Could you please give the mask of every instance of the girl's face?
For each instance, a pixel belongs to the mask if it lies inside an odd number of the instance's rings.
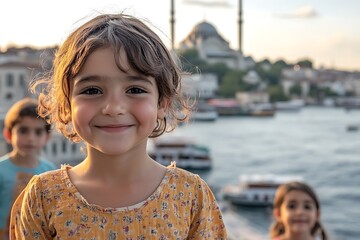
[[[278,220],[284,224],[285,232],[286,235],[311,235],[311,230],[315,225],[319,218],[319,212],[316,207],[314,200],[310,196],[304,192],[299,190],[292,190],[285,195],[284,200],[279,209],[275,209],[274,212]]]
[[[85,62],[78,75],[73,79],[71,97],[71,107],[72,123],[75,130],[78,134],[88,145],[93,150],[101,152],[108,155],[119,155],[128,153],[133,151],[145,153],[148,136],[150,135],[156,126],[157,119],[164,119],[167,101],[159,102],[159,96],[157,84],[153,77],[145,76],[135,71],[129,67],[125,52],[121,51],[120,61],[127,70],[126,74],[117,68],[114,58],[114,51],[110,48],[101,48],[90,54]]]
[[[38,157],[41,151],[48,141],[51,135],[46,131],[46,122],[43,120],[35,117],[25,116],[12,128],[11,132],[8,136],[7,140],[12,146],[14,151],[19,155],[26,157]]]

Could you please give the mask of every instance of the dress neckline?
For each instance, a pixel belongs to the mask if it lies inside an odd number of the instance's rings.
[[[68,170],[72,168],[71,166],[67,165],[61,165],[61,176],[67,188],[71,194],[73,194],[76,199],[84,206],[91,209],[91,210],[103,212],[107,212],[114,213],[112,212],[131,211],[136,210],[145,206],[150,202],[158,199],[164,187],[169,181],[176,167],[175,165],[168,166],[165,174],[162,180],[154,192],[146,199],[138,203],[129,206],[117,208],[98,206],[100,205],[94,204],[89,203],[80,193],[74,184],[72,183],[68,174]]]

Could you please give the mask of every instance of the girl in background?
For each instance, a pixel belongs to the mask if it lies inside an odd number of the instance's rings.
[[[5,139],[11,146],[12,150],[0,158],[0,240],[4,240],[9,239],[9,225],[11,208],[13,203],[32,177],[37,174],[56,169],[56,167],[53,163],[48,161],[41,156],[41,152],[51,138],[51,126],[47,124],[46,119],[39,118],[38,109],[38,102],[36,99],[24,98],[13,104],[8,111],[4,120],[4,125],[3,134]]]
[[[178,168],[174,164],[167,167],[162,166],[149,157],[146,150],[148,138],[161,136],[165,131],[174,130],[177,121],[185,120],[180,110],[188,110],[189,106],[182,97],[180,88],[181,74],[170,53],[157,35],[141,21],[134,17],[123,14],[102,14],[85,23],[73,32],[58,49],[54,62],[53,73],[49,80],[37,82],[34,88],[39,84],[47,84],[46,91],[40,95],[40,113],[49,118],[64,135],[75,142],[84,141],[87,146],[87,157],[77,166],[64,166],[59,170],[34,177],[17,200],[12,210],[11,225],[11,239],[169,239],[226,239],[226,231],[218,205],[209,187],[199,176]]]
[[[274,222],[271,227],[270,232],[271,239],[276,240],[315,240],[319,239],[324,240],[329,240],[326,233],[320,222],[320,207],[318,199],[313,189],[307,184],[300,182],[290,182],[280,186],[276,191],[273,207]]]

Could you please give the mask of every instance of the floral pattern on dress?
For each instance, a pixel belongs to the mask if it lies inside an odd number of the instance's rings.
[[[138,240],[157,239],[161,240],[174,239],[178,240],[189,239],[226,239],[226,230],[219,207],[208,185],[197,175],[170,165],[161,183],[154,193],[144,201],[132,206],[120,208],[104,208],[100,206],[87,203],[70,180],[67,173],[70,166],[62,166],[61,169],[46,173],[33,177],[29,184],[16,201],[12,210],[11,225],[10,229],[11,239],[55,239],[62,240],[66,239],[97,240],[118,240],[122,239],[131,240]]]

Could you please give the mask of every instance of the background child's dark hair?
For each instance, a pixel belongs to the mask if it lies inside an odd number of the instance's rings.
[[[321,212],[320,211],[320,206],[319,201],[316,195],[314,190],[308,185],[306,183],[294,181],[295,182],[290,182],[280,185],[277,190],[275,196],[273,204],[273,208],[281,210],[280,209],[286,195],[288,193],[295,190],[304,192],[305,193],[309,195],[313,200],[315,204],[317,211]],[[271,238],[273,238],[282,235],[285,231],[284,226],[281,222],[277,221],[275,221],[270,228],[270,234]],[[322,239],[323,240],[328,240],[328,238],[327,234],[324,229],[319,220],[318,220],[315,225],[311,231],[311,234],[314,235],[320,231]]]
[[[48,86],[39,98],[39,103],[42,115],[50,117],[50,123],[54,123],[57,128],[69,139],[75,141],[80,141],[79,137],[72,127],[71,122],[71,108],[70,101],[72,80],[79,72],[89,55],[99,48],[111,47],[115,52],[114,56],[116,64],[121,71],[125,72],[129,71],[120,63],[120,51],[124,51],[126,55],[131,68],[140,73],[145,75],[154,77],[156,81],[159,93],[159,102],[163,99],[170,99],[168,109],[167,116],[158,122],[158,126],[154,130],[150,137],[155,137],[159,136],[166,131],[172,131],[176,126],[177,122],[186,120],[190,107],[180,91],[182,72],[166,47],[157,34],[141,21],[134,17],[124,14],[102,14],[92,19],[81,26],[71,33],[62,45],[58,49],[55,57],[53,69],[50,78],[36,82],[33,86],[33,90],[39,85],[44,83]]]
[[[47,132],[50,132],[51,126],[47,124],[45,119],[41,118],[40,117],[38,113],[38,103],[36,99],[29,98],[25,98],[21,100],[20,100],[13,105],[8,111],[5,118],[4,123],[4,130],[9,131],[7,132],[11,133],[12,128],[22,120],[22,118],[26,117],[39,118],[45,121],[45,127]]]

